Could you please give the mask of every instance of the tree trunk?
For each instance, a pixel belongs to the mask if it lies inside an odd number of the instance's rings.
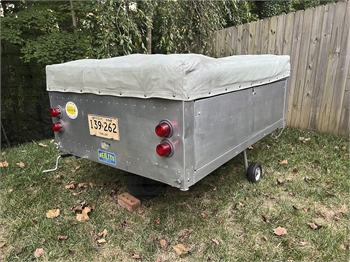
[[[75,14],[73,6],[73,0],[70,0],[70,4],[72,17],[72,20],[74,32],[75,34],[77,27]]]

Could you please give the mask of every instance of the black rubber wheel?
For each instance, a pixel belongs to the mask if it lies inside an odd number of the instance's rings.
[[[262,176],[262,169],[260,164],[256,162],[254,162],[250,164],[247,171],[247,179],[251,182],[255,183],[255,182],[259,181]]]
[[[128,190],[130,194],[141,200],[145,200],[164,194],[166,189],[167,185],[161,182],[157,181],[144,177],[133,174],[129,174],[127,177],[126,181]]]

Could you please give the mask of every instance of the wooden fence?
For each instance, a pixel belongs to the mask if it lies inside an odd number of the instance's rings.
[[[350,122],[350,68],[349,64],[350,58],[350,1],[327,4],[327,5],[278,16],[218,31],[213,34],[216,42],[211,52],[211,56],[218,57],[246,54],[264,54],[291,55],[291,75],[289,81],[289,85],[287,101],[287,125],[289,126],[349,136]]]

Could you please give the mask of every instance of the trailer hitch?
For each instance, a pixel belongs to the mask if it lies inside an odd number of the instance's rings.
[[[69,157],[74,155],[68,154],[63,154],[59,156],[58,156],[56,160],[56,164],[55,168],[46,170],[43,170],[42,173],[46,173],[56,171],[58,168],[59,159]]]

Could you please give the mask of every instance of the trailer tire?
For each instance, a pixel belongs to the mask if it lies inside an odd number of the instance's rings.
[[[255,183],[255,182],[259,181],[262,176],[262,168],[260,164],[256,162],[254,162],[250,164],[247,171],[247,179],[251,182]]]
[[[127,186],[129,193],[139,199],[144,200],[150,199],[150,198],[158,196],[164,193],[165,193],[166,187],[168,186],[164,183],[151,179],[141,176],[133,174],[129,174],[126,180]]]

